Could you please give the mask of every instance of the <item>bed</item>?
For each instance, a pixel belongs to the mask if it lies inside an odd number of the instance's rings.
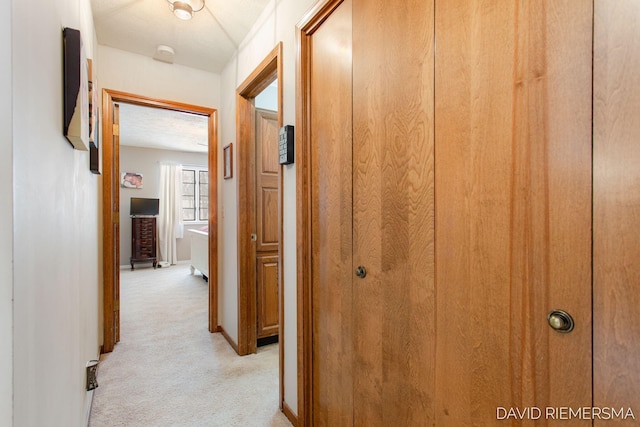
[[[191,274],[195,274],[196,269],[202,274],[204,279],[208,280],[209,273],[208,266],[208,228],[205,227],[200,229],[192,229],[186,230],[190,233],[191,247]]]

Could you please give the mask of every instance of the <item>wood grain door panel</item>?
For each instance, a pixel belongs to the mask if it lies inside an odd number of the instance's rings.
[[[256,214],[256,225],[257,235],[256,252],[277,252],[278,248],[278,196],[279,174],[279,158],[278,143],[279,135],[277,121],[277,113],[256,108]]]
[[[257,257],[257,308],[257,338],[261,338],[278,335],[279,319],[278,264],[278,257],[276,253],[275,255]]]
[[[327,426],[349,426],[353,420],[353,379],[352,308],[352,232],[352,165],[351,12],[351,0],[346,0],[335,9],[313,36],[313,48],[310,54],[311,74],[310,95],[310,123],[313,130],[310,146],[310,172],[313,190],[311,196],[311,254],[312,270],[311,297],[313,301],[312,326],[312,355],[314,362],[312,369],[313,397],[313,424]]]
[[[594,323],[594,405],[600,407],[633,408],[637,424],[640,419],[640,288],[640,240],[637,235],[640,222],[640,121],[637,116],[640,109],[640,24],[640,3],[634,0],[607,1],[597,0],[595,4],[594,83]],[[593,423],[598,426],[605,426],[612,422],[603,420]],[[630,418],[624,423],[633,424]]]
[[[433,404],[435,397],[435,342],[434,247],[434,205],[433,108],[434,2],[427,0],[406,0],[401,7],[390,1],[353,0],[353,238],[354,242],[353,269],[360,265],[366,268],[366,278],[353,278],[354,406],[354,426],[431,425],[434,419]]]
[[[437,425],[471,425],[479,420],[490,424],[496,420],[496,407],[563,406],[580,407],[591,406],[591,35],[592,14],[590,1],[552,2],[503,2],[500,7],[481,7],[482,2],[465,1],[437,2],[436,31],[438,50],[436,57],[436,185],[437,357]],[[556,308],[567,310],[576,320],[576,329],[568,335],[555,332],[547,324],[547,313]]]
[[[277,228],[278,222],[278,188],[264,187],[258,188],[257,200],[258,212],[258,229],[257,252],[270,252],[277,251],[278,243],[278,232]]]

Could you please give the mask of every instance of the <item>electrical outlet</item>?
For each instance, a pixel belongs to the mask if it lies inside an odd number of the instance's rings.
[[[97,372],[99,361],[97,360],[92,360],[87,363],[86,370],[86,390],[88,391],[93,390],[98,387],[97,378]]]

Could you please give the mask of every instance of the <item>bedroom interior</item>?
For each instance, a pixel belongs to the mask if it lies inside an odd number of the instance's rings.
[[[162,191],[161,163],[171,163],[207,169],[207,121],[204,117],[192,114],[165,110],[124,103],[120,103],[120,173],[137,172],[143,174],[144,182],[142,188],[130,188],[120,187],[120,211],[124,214],[128,213],[131,198],[159,198]],[[191,259],[187,230],[203,228],[207,221],[182,222],[184,229],[183,237],[176,240],[176,259],[172,262],[160,254],[158,261],[171,263]],[[120,253],[121,265],[126,265],[130,256],[131,245],[130,238],[131,234],[130,221],[121,221],[121,238]],[[166,201],[162,197],[161,206]]]

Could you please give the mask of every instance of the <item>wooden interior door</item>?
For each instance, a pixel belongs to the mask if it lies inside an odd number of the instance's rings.
[[[625,417],[629,408],[635,413],[635,423],[630,416],[620,424],[637,425],[640,421],[640,338],[640,241],[638,237],[640,221],[640,121],[637,116],[640,109],[640,2],[633,0],[595,0],[594,53],[594,282],[594,406],[601,407],[614,406],[616,410],[624,409]],[[593,423],[597,426],[607,426],[613,421],[599,420]]]
[[[279,319],[278,260],[278,211],[279,161],[279,151],[278,147],[279,133],[277,113],[272,111],[256,109],[255,123],[256,127],[255,149],[256,183],[255,195],[256,199],[256,270],[257,302],[256,306],[257,322],[257,339],[278,335]]]
[[[592,402],[591,167],[592,2],[588,0],[551,2],[502,2],[499,8],[476,1],[437,1],[436,26],[436,113],[436,292],[437,298],[436,425],[498,424],[497,408],[590,407]],[[566,310],[576,322],[571,333],[557,333],[548,325],[547,316],[554,309]],[[591,425],[590,421],[573,420],[571,425]],[[544,425],[555,423],[543,417]]]
[[[434,418],[435,380],[434,364],[436,345],[435,327],[434,258],[434,136],[433,132],[434,108],[434,0],[413,0],[403,2],[402,7],[391,1],[353,0],[353,254],[352,277],[354,417],[353,424],[361,426],[431,425]],[[361,266],[366,270],[366,277],[355,276],[354,271]]]
[[[309,62],[310,90],[311,244],[312,280],[313,422],[318,425],[428,425],[433,418],[434,355],[433,178],[433,45],[433,2],[417,1],[400,8],[390,2],[341,1],[314,32]]]
[[[311,291],[312,311],[311,316],[312,388],[312,399],[309,417],[316,426],[349,426],[353,420],[353,370],[354,366],[352,314],[353,247],[352,148],[352,0],[333,3],[335,8],[313,35],[309,60],[310,120],[311,138],[309,150],[311,212],[310,233]]]

